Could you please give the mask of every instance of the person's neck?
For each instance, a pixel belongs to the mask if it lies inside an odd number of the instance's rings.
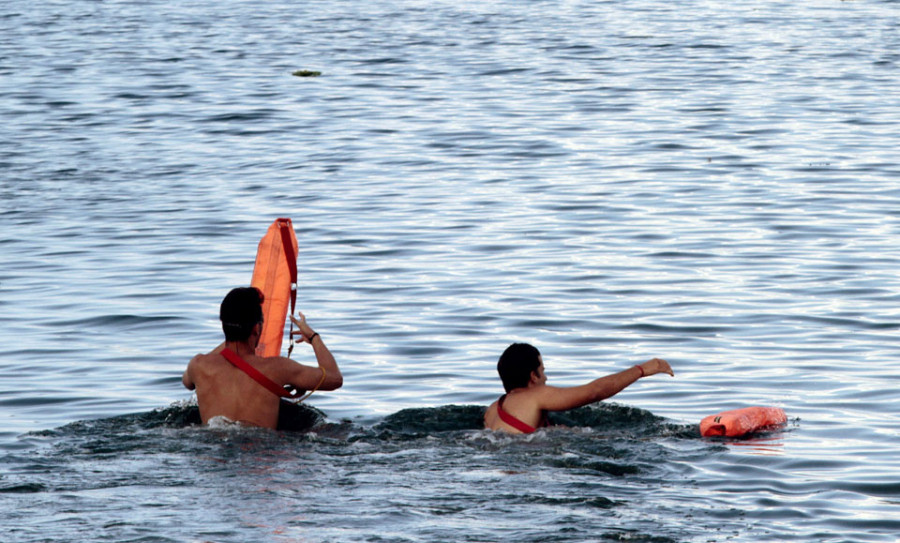
[[[251,346],[250,342],[244,341],[226,341],[224,347],[239,355],[243,357],[255,354],[255,348]]]

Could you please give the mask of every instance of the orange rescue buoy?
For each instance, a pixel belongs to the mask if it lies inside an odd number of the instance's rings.
[[[260,356],[279,356],[284,333],[284,326],[289,304],[293,315],[296,296],[298,244],[290,218],[278,218],[272,224],[259,244],[251,285],[261,290],[264,296],[263,309],[264,320],[262,334],[255,353]]]
[[[727,411],[705,417],[700,423],[701,435],[705,437],[717,436],[738,437],[769,427],[785,424],[787,420],[785,413],[781,408],[755,406],[740,409]]]

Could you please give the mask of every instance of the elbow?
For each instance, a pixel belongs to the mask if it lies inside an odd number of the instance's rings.
[[[341,388],[343,384],[343,378],[341,374],[338,374],[335,378],[333,382],[333,386],[332,390],[335,390]]]
[[[324,384],[322,388],[325,390],[335,390],[341,388],[343,384],[343,377],[339,372],[335,375],[329,375]]]

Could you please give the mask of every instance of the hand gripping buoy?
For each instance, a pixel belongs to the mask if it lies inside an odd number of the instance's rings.
[[[782,408],[755,406],[727,411],[705,417],[700,423],[700,430],[703,437],[721,436],[732,437],[738,437],[770,427],[784,424],[788,421],[786,415]]]

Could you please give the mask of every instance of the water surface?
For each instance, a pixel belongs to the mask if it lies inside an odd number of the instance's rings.
[[[899,528],[896,338],[900,323],[897,243],[900,226],[898,11],[889,1],[750,2],[726,7],[708,2],[359,2],[255,3],[228,0],[224,3],[10,2],[0,17],[0,321],[5,340],[0,388],[0,509],[8,519],[4,542],[80,540],[87,529],[99,540],[284,541],[895,541]],[[182,418],[192,397],[179,382],[188,358],[220,342],[217,306],[228,289],[249,283],[257,242],[274,217],[292,217],[300,243],[300,307],[332,348],[344,369],[345,387],[309,400],[326,418],[311,431],[288,433],[192,426]],[[551,384],[574,385],[658,355],[670,361],[677,376],[645,379],[606,404],[532,437],[504,437],[478,429],[478,411],[502,393],[494,362],[510,341],[533,341],[543,352]],[[693,429],[704,415],[747,405],[780,405],[792,420],[780,431],[737,442],[700,440]],[[320,77],[292,77],[302,69],[321,71]]]

